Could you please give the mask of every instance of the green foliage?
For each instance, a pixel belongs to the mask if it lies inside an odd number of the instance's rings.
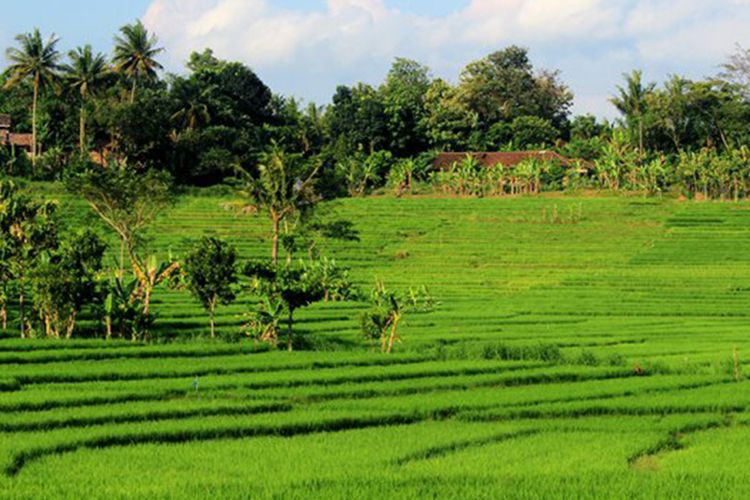
[[[125,25],[119,29],[120,34],[115,37],[115,45],[113,58],[114,70],[126,76],[131,83],[130,103],[135,102],[137,84],[142,81],[152,81],[156,79],[158,70],[162,69],[161,64],[156,61],[155,57],[165,49],[157,47],[158,40],[156,36],[149,33],[142,22],[139,20],[132,24]]]
[[[57,222],[55,216],[57,204],[50,201],[37,201],[22,193],[12,181],[0,179],[0,251],[4,262],[1,269],[5,278],[2,283],[3,299],[1,305],[4,329],[10,280],[16,281],[19,306],[20,337],[27,336],[26,316],[24,307],[26,287],[29,275],[38,258],[48,251],[58,247]]]
[[[166,173],[153,170],[142,172],[126,164],[120,165],[111,165],[106,170],[84,162],[78,169],[72,169],[67,173],[65,181],[66,187],[70,192],[84,199],[92,209],[116,234],[132,261],[140,260],[137,254],[138,247],[143,241],[143,231],[153,222],[157,215],[173,202],[170,177]]]
[[[135,278],[127,280],[123,277],[116,276],[110,278],[107,284],[107,294],[102,305],[102,311],[104,316],[106,331],[106,339],[108,340],[115,336],[122,338],[138,339],[143,331],[147,331],[153,324],[153,317],[144,317],[141,298],[136,293],[138,282]]]
[[[383,85],[379,90],[383,100],[384,114],[388,124],[387,129],[390,135],[386,149],[398,157],[413,155],[423,150],[425,146],[424,134],[421,128],[424,121],[425,109],[424,103],[425,97],[430,85],[430,69],[415,61],[403,58],[396,58],[393,63]]]
[[[32,110],[32,159],[36,156],[39,150],[37,142],[37,111],[40,92],[56,85],[58,81],[59,59],[59,53],[56,48],[59,39],[53,35],[44,42],[39,30],[35,29],[32,33],[21,34],[16,36],[17,47],[12,47],[7,50],[7,56],[11,63],[7,70],[10,76],[5,82],[5,89],[14,87],[24,80],[32,80],[33,94],[31,106]]]
[[[372,189],[381,186],[383,180],[390,169],[393,160],[390,152],[386,151],[376,151],[366,156],[361,150],[358,153],[337,164],[337,169],[341,177],[345,179],[347,190],[350,196],[363,196],[369,193]]]
[[[750,149],[746,146],[721,153],[710,149],[704,149],[697,152],[681,153],[677,163],[676,174],[683,192],[687,197],[710,199],[733,200],[746,199],[750,194],[750,180],[747,175],[750,170]]]
[[[294,346],[293,331],[294,311],[325,299],[326,291],[321,266],[298,264],[288,264],[281,265],[256,261],[247,263],[243,272],[251,280],[251,290],[261,297],[261,301],[249,315],[248,322],[244,329],[246,333],[255,339],[277,345],[280,319],[282,312],[286,315],[286,331],[287,349],[291,352]],[[330,280],[328,286],[333,284]]]
[[[322,257],[307,261],[303,261],[302,265],[305,271],[309,276],[311,281],[319,283],[323,290],[323,302],[334,302],[350,300],[356,298],[357,292],[352,283],[350,278],[349,269],[345,268],[339,266],[334,259],[330,259],[326,257]]]
[[[381,352],[390,354],[395,343],[401,343],[401,338],[398,332],[399,325],[406,314],[414,312],[428,312],[435,308],[436,303],[425,286],[410,288],[405,292],[401,293],[388,290],[382,281],[378,281],[370,294],[370,307],[360,314],[360,327],[365,340],[374,345],[376,341],[380,347]]]
[[[250,204],[242,207],[245,212],[248,207],[257,213],[265,212],[272,224],[272,242],[271,259],[273,264],[277,264],[280,238],[282,233],[282,225],[290,226],[313,210],[319,199],[314,190],[314,180],[318,167],[309,163],[301,155],[285,153],[278,145],[273,145],[272,149],[264,154],[258,168],[259,173],[256,178],[242,169],[243,183],[240,192]]]
[[[103,298],[98,286],[98,274],[102,268],[102,260],[106,246],[95,233],[86,230],[72,236],[56,250],[42,256],[31,272],[31,285],[33,302],[43,322],[45,336],[56,338],[71,338],[74,332],[77,318],[83,307],[99,302]]]
[[[461,150],[465,149],[472,131],[478,127],[479,121],[479,115],[462,99],[462,95],[459,90],[441,79],[436,79],[431,84],[425,95],[425,114],[422,124],[427,140],[431,147],[443,150]]]
[[[215,313],[217,306],[230,304],[236,299],[235,286],[237,282],[236,265],[237,254],[235,249],[224,241],[213,237],[205,237],[195,245],[190,253],[185,257],[183,270],[187,277],[187,286],[191,293],[198,299],[205,310],[209,313],[211,332],[211,337],[215,337]]]
[[[490,167],[481,165],[473,156],[468,155],[461,162],[455,163],[446,169],[433,172],[430,176],[433,188],[447,194],[461,196],[494,197],[508,195],[537,194],[545,190],[559,190],[567,188],[576,181],[577,173],[575,167],[566,167],[555,161],[542,161],[532,158],[522,161],[510,168],[500,164]]]
[[[572,101],[572,95],[565,85],[558,81],[558,72],[543,72],[535,74],[526,49],[515,46],[511,46],[503,50],[495,52],[482,59],[468,64],[461,73],[460,93],[471,110],[477,113],[481,129],[486,131],[495,123],[505,121],[509,122],[521,116],[535,116],[541,119],[549,120],[553,127],[560,129],[565,124]]]

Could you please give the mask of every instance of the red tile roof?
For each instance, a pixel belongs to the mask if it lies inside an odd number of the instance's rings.
[[[10,134],[10,142],[17,146],[28,147],[32,147],[33,138],[32,134],[25,134],[14,133]]]
[[[0,133],[0,145],[11,145],[21,147],[26,149],[31,150],[32,146],[32,134],[25,134],[9,133],[3,129]]]

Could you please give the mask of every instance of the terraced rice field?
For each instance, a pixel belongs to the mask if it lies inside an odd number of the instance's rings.
[[[322,242],[324,252],[350,268],[356,283],[367,288],[377,276],[394,288],[426,284],[441,303],[435,311],[408,317],[402,331],[404,342],[391,357],[372,352],[358,337],[358,303],[320,304],[300,313],[299,333],[305,336],[309,350],[294,353],[258,352],[248,341],[206,343],[207,318],[188,295],[161,289],[156,297],[159,335],[175,342],[151,345],[85,340],[59,342],[0,339],[0,496],[9,498],[234,497],[411,498],[415,497],[606,498],[653,498],[744,497],[750,486],[750,382],[734,377],[733,351],[740,370],[750,359],[750,204],[691,203],[674,200],[600,195],[501,199],[373,198],[334,202],[330,210],[356,223],[361,242]],[[269,247],[262,220],[237,217],[221,207],[230,197],[196,195],[184,196],[153,230],[153,248],[180,254],[189,238],[211,233],[231,240],[245,257],[267,255]],[[60,198],[69,224],[96,224],[82,205],[47,185],[50,194]],[[219,311],[219,332],[237,339],[237,325],[249,299]]]

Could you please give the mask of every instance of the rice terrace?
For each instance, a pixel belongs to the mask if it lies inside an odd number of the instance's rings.
[[[293,1],[283,8],[268,3],[194,2],[189,9],[165,0],[134,2],[132,24],[100,12],[117,26],[113,46],[99,52],[78,35],[59,38],[44,24],[9,39],[0,80],[0,498],[680,498],[745,498],[750,490],[750,85],[750,38],[737,30],[719,58],[704,61],[702,78],[668,75],[656,56],[614,61],[645,66],[664,81],[651,83],[645,71],[617,72],[599,109],[580,80],[562,83],[569,73],[532,64],[537,48],[548,62],[551,49],[521,29],[542,1],[471,0],[451,14],[395,1],[332,1],[309,12]],[[294,76],[242,44],[245,21],[263,42],[282,42],[287,15],[299,31],[314,21],[331,37],[301,42],[300,51],[332,73],[309,84],[348,79],[360,49],[378,60],[384,56],[368,37],[386,33],[400,44],[377,81],[331,86],[323,107],[295,97]],[[452,15],[481,24],[482,17],[514,19],[509,3],[523,9],[517,35],[530,49],[501,38],[491,44],[457,36],[449,49],[423,27],[450,28]],[[713,31],[721,16],[750,21],[747,4],[726,1],[696,26]],[[454,57],[459,49],[467,54],[451,76],[400,54]],[[665,12],[644,4],[637,13],[613,1],[623,18],[650,19]],[[596,17],[598,8],[558,6],[564,19]],[[569,50],[584,58],[592,42],[568,33]],[[341,60],[336,44],[345,42],[351,54]],[[629,42],[610,33],[603,45]],[[412,39],[396,32],[402,24],[413,30]],[[0,37],[14,25],[0,19]],[[60,9],[36,0],[35,8]]]

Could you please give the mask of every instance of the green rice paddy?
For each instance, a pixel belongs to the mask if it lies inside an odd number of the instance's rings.
[[[494,199],[372,197],[337,201],[328,206],[335,215],[351,220],[360,233],[360,242],[322,241],[322,252],[350,269],[355,283],[366,289],[379,277],[393,289],[425,284],[440,303],[435,311],[407,316],[401,333],[404,340],[390,357],[374,351],[360,339],[357,317],[364,303],[319,304],[300,312],[296,329],[309,349],[294,353],[258,351],[249,340],[236,340],[249,297],[218,311],[217,332],[235,341],[207,342],[208,319],[187,293],[160,288],[154,298],[158,337],[172,342],[143,345],[128,342],[79,339],[68,342],[0,340],[0,497],[11,498],[271,498],[743,498],[750,489],[750,382],[740,374],[750,361],[750,203],[693,203],[669,199],[584,194]],[[231,241],[245,259],[270,253],[265,220],[237,215],[223,207],[232,197],[197,193],[185,196],[153,227],[150,245],[161,253],[181,254],[192,238],[213,234]],[[60,202],[66,224],[99,226],[81,202],[64,196],[55,185],[42,188]]]

